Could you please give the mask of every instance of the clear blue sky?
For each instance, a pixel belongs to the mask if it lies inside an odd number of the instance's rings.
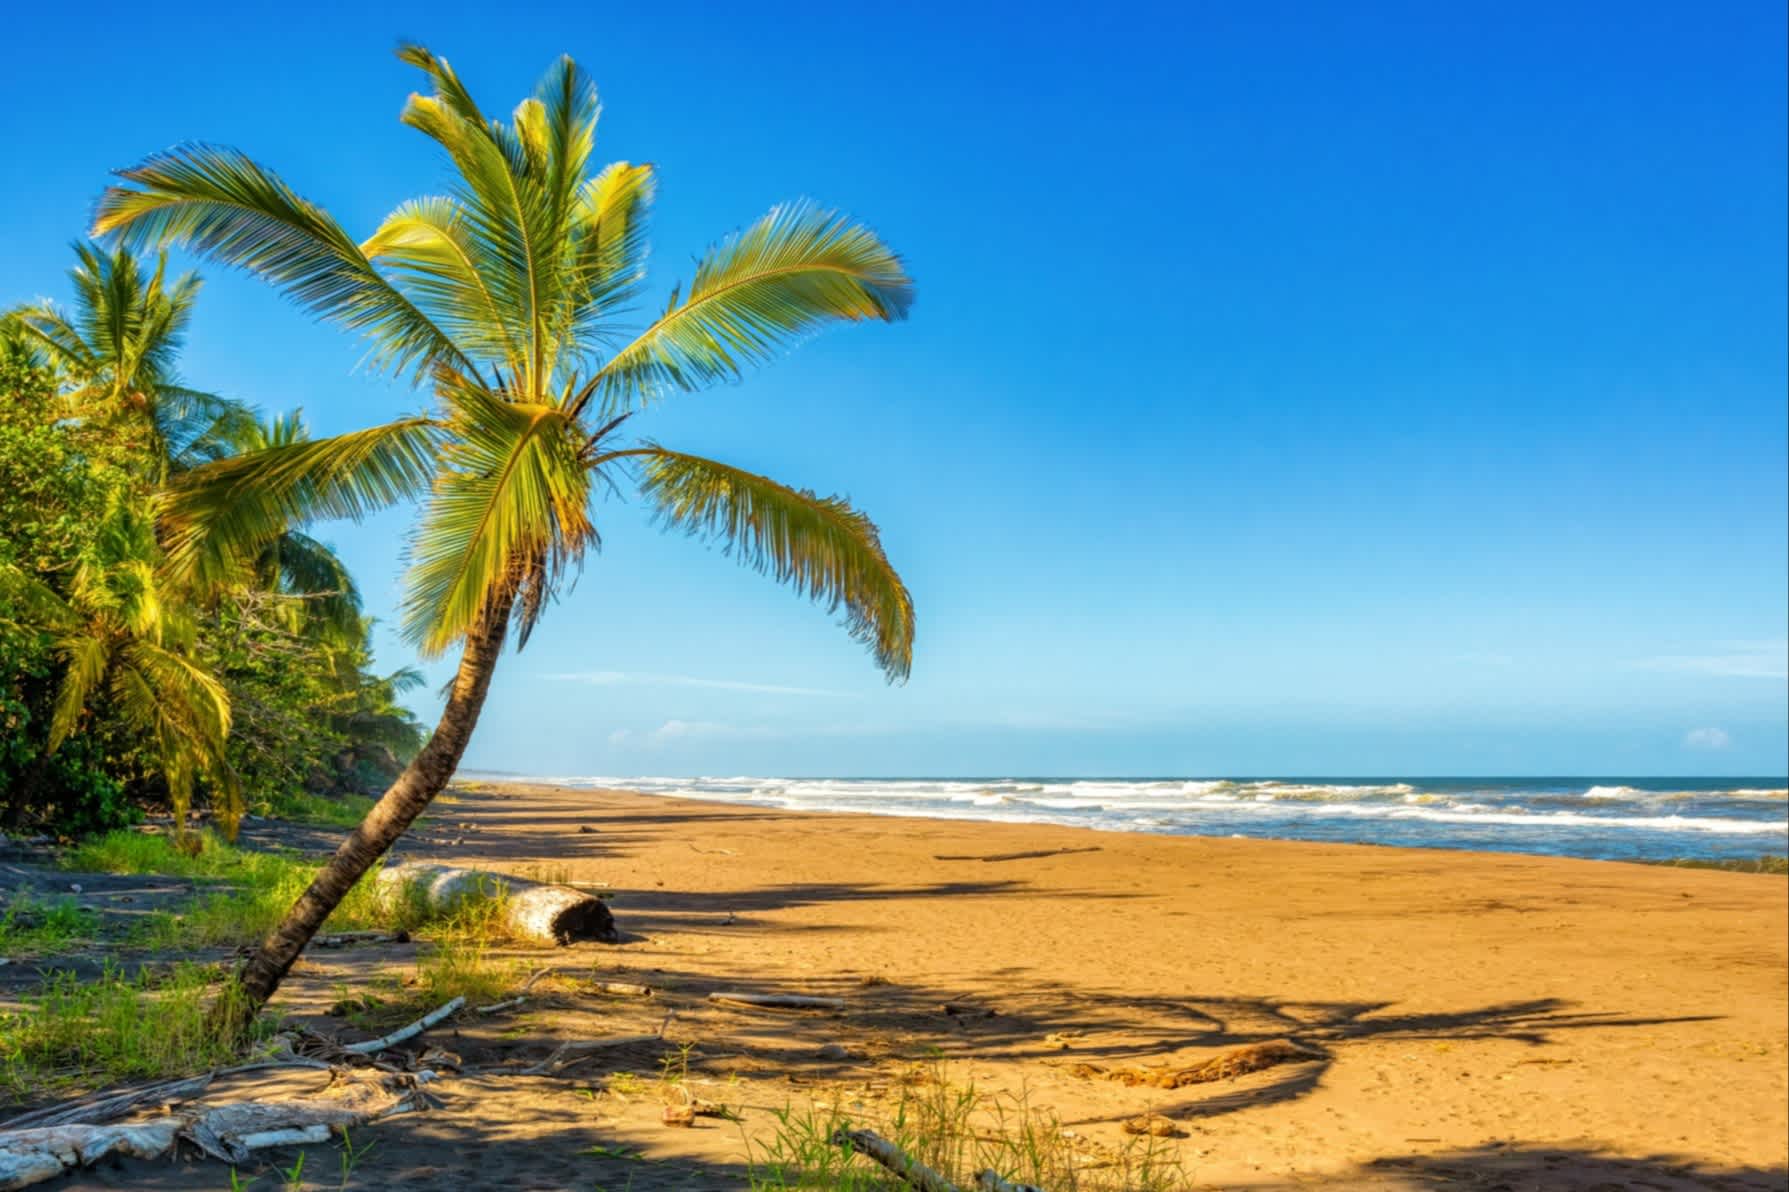
[[[0,45],[0,102],[14,166],[0,191],[0,301],[66,295],[67,252],[109,170],[184,138],[247,149],[363,236],[401,199],[439,189],[442,164],[395,116],[416,80],[389,53],[402,37],[450,57],[491,110],[508,110],[560,51],[589,65],[605,95],[602,154],[660,166],[654,265],[666,287],[704,246],[784,198],[809,195],[864,217],[907,256],[921,296],[909,324],[832,332],[738,386],[663,405],[651,433],[805,487],[847,493],[876,518],[917,599],[921,629],[912,682],[892,689],[825,615],[712,551],[647,529],[635,505],[601,510],[607,547],[521,655],[506,659],[467,764],[545,774],[857,774],[1770,773],[1786,769],[1785,10],[1777,0],[1690,6],[1621,4],[951,5],[529,5],[523,18],[486,4],[254,6],[27,6]],[[185,368],[192,382],[277,409],[303,406],[316,433],[348,430],[406,408],[405,392],[355,369],[362,347],[244,279],[211,271]],[[394,607],[405,518],[324,529],[352,563],[378,612]],[[382,662],[411,661],[393,634],[380,635]]]

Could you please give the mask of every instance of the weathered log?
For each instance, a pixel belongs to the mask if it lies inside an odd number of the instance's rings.
[[[414,1037],[453,1013],[463,1006],[466,1000],[464,996],[457,996],[423,1017],[385,1036],[374,1040],[344,1045],[342,1050],[359,1054],[371,1055]]]
[[[139,1105],[152,1101],[165,1105],[188,1099],[206,1089],[215,1078],[274,1068],[293,1067],[328,1070],[331,1065],[321,1060],[290,1055],[217,1070],[195,1077],[158,1081],[131,1089],[106,1091],[18,1115],[0,1125],[0,1133],[28,1128],[79,1124],[88,1125],[98,1124],[124,1116]]]
[[[385,867],[377,877],[380,894],[393,903],[406,898],[417,899],[431,913],[447,913],[471,900],[502,896],[502,924],[515,938],[547,944],[564,944],[585,939],[612,942],[618,939],[611,914],[601,898],[567,886],[542,884],[502,874],[430,864],[410,863]]]
[[[841,998],[785,994],[759,994],[731,991],[721,991],[709,994],[708,1000],[714,1003],[752,1008],[844,1011],[846,1004]]]
[[[835,1146],[847,1147],[872,1159],[919,1192],[962,1192],[957,1186],[941,1174],[912,1158],[893,1143],[868,1130],[855,1130],[840,1126],[828,1140]]]
[[[152,1159],[169,1153],[183,1140],[218,1159],[235,1164],[245,1162],[253,1150],[292,1143],[326,1140],[332,1130],[360,1125],[414,1108],[413,1086],[433,1073],[419,1073],[415,1078],[341,1086],[315,1098],[270,1102],[239,1102],[123,1125],[73,1124],[0,1132],[0,1192],[23,1188],[113,1155]]]

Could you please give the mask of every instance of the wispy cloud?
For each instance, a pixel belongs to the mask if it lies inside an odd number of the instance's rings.
[[[1686,655],[1665,655],[1639,660],[1635,665],[1642,669],[1670,672],[1730,677],[1778,679],[1789,678],[1789,640],[1718,643],[1709,653]]]
[[[624,748],[642,747],[658,748],[683,742],[703,740],[739,740],[771,738],[777,735],[773,730],[754,726],[743,726],[720,722],[683,720],[673,718],[650,730],[618,730],[610,734],[608,740],[611,747]]]
[[[599,686],[640,685],[710,689],[765,694],[841,698],[851,698],[847,693],[805,687],[690,676],[635,672],[607,671],[583,671],[545,674],[542,678],[553,681],[576,682]]]
[[[1732,739],[1729,733],[1722,729],[1714,727],[1692,729],[1685,735],[1683,743],[1686,748],[1701,750],[1724,750],[1731,745]]]

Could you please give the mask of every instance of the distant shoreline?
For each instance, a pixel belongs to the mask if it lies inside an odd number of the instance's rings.
[[[784,812],[847,813],[959,823],[1032,824],[1161,837],[1243,838],[1672,864],[1776,872],[1789,850],[1789,793],[1784,779],[1770,778],[1379,779],[1296,780],[880,779],[529,777],[467,769],[455,781],[579,790],[603,789]]]

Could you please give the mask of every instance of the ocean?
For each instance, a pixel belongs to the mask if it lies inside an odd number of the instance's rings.
[[[841,778],[541,776],[538,780],[789,809],[1053,824],[1178,835],[1251,837],[1502,851],[1608,859],[1750,859],[1789,852],[1789,778],[1463,778],[1330,777],[1316,778]]]

